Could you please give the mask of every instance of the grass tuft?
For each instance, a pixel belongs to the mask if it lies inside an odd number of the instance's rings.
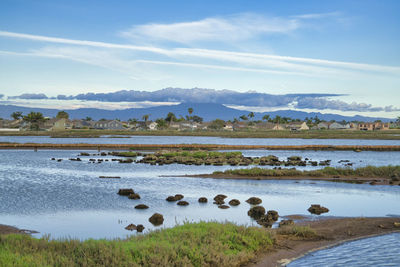
[[[0,261],[3,266],[239,266],[250,261],[257,252],[272,247],[273,241],[270,233],[261,228],[238,226],[232,223],[200,222],[198,223],[187,223],[171,228],[154,231],[142,236],[133,236],[124,240],[87,240],[82,242],[78,240],[51,240],[47,237],[38,239],[25,235],[10,235],[0,236]]]

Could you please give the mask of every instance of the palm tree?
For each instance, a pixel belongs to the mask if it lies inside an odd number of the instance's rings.
[[[11,117],[15,120],[20,120],[18,119],[22,118],[22,112],[18,111],[14,112],[11,114]]]
[[[270,115],[264,115],[262,118],[262,120],[269,121],[270,117]]]
[[[170,112],[167,114],[167,118],[166,116],[165,121],[168,121],[169,122],[169,126],[170,125],[172,121],[176,121],[177,119],[174,113]]]
[[[248,117],[246,115],[242,115],[241,117],[240,115],[240,119],[244,120],[242,121],[248,120]]]
[[[189,121],[193,118],[190,116],[192,114],[194,110],[192,110],[194,109],[190,107],[189,109],[188,107],[188,110],[189,116],[187,116],[187,120]]]
[[[254,112],[250,112],[248,115],[248,117],[252,120],[253,119],[255,115]]]
[[[30,123],[30,128],[33,130],[39,130],[39,124],[45,120],[42,113],[38,112],[30,112],[29,114],[23,117],[23,120],[29,123]]]
[[[150,114],[146,114],[142,116],[142,118],[146,123],[149,118]]]

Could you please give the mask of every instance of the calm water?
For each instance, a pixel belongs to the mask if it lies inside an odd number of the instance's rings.
[[[93,144],[93,143],[116,144],[190,144],[194,143],[199,144],[215,144],[238,145],[400,145],[400,140],[370,140],[348,139],[304,139],[266,138],[232,138],[210,137],[188,136],[181,136],[177,137],[171,136],[133,136],[129,138],[110,138],[106,136],[98,138],[51,138],[47,136],[0,136],[0,142],[34,143],[86,143]]]
[[[223,221],[228,220],[241,224],[252,225],[256,223],[247,216],[248,204],[243,201],[252,196],[261,197],[265,208],[277,210],[281,215],[300,214],[308,214],[307,209],[311,204],[322,204],[331,210],[326,216],[373,216],[400,215],[400,186],[377,186],[322,182],[300,181],[269,181],[223,180],[173,177],[160,177],[160,175],[198,174],[230,168],[230,166],[187,166],[174,164],[161,166],[153,166],[142,164],[122,164],[115,162],[106,162],[99,164],[88,164],[89,157],[82,157],[82,163],[66,160],[78,155],[80,151],[46,150],[34,151],[0,150],[0,223],[39,231],[38,236],[49,233],[52,237],[103,238],[123,237],[131,233],[123,228],[130,223],[143,224],[147,229],[155,229],[147,220],[155,212],[163,213],[165,219],[163,227],[171,227],[186,220],[190,221],[211,220]],[[400,152],[326,152],[302,151],[301,155],[315,160],[330,159],[334,165],[340,159],[349,159],[361,165],[371,161],[380,164],[398,164]],[[218,209],[211,201],[207,204],[198,204],[197,199],[203,195],[210,199],[221,193],[226,194],[228,199],[237,198],[243,203],[239,206],[225,210]],[[185,208],[165,201],[166,196],[179,193],[183,194],[190,205]],[[272,154],[284,157],[299,153],[291,151],[258,151],[244,151],[245,155],[258,156]],[[131,200],[116,194],[119,188],[132,188],[141,195],[142,200]],[[135,210],[134,206],[141,203],[151,206],[148,210]],[[121,176],[121,179],[98,179],[100,175]],[[49,159],[53,157],[65,159],[60,163]],[[111,158],[98,156],[93,158]]]
[[[346,243],[342,245],[323,250],[308,254],[308,255],[289,264],[288,267],[298,267],[323,266],[330,267],[355,266],[359,267],[366,266],[400,266],[400,232],[392,234],[359,240]]]

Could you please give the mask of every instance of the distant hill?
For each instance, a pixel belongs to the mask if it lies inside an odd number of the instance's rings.
[[[173,112],[177,117],[181,116],[185,117],[188,113],[189,106],[194,109],[193,115],[201,116],[206,122],[217,118],[225,120],[231,120],[234,118],[238,118],[243,115],[247,115],[250,111],[239,110],[227,107],[221,104],[191,103],[181,103],[183,104],[168,106],[159,106],[147,108],[134,108],[119,110],[109,110],[90,108],[83,108],[71,110],[64,110],[69,114],[71,119],[79,119],[87,116],[97,120],[104,118],[107,119],[117,119],[126,120],[133,118],[141,119],[143,115],[150,114],[150,119],[165,118],[168,112]],[[336,114],[324,114],[317,112],[306,112],[291,110],[281,110],[271,112],[255,113],[255,119],[260,119],[265,115],[287,117],[304,120],[307,117],[313,117],[318,116],[318,118],[329,121],[332,120],[340,121],[344,120],[349,121],[374,121],[378,119],[385,121],[390,121],[395,119],[387,118],[382,118],[358,116],[344,116]],[[26,114],[32,111],[40,112],[49,117],[54,117],[59,110],[55,109],[37,108],[33,108],[11,105],[0,105],[0,118],[10,119],[11,112],[20,111]]]

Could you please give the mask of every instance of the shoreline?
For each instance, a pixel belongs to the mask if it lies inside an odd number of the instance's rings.
[[[359,177],[353,176],[336,178],[334,177],[323,177],[301,176],[249,176],[226,174],[200,174],[198,175],[191,175],[173,176],[176,177],[201,178],[216,179],[239,180],[286,180],[301,181],[305,180],[316,181],[325,181],[334,182],[351,183],[360,184],[373,182],[374,185],[390,185],[389,179],[383,178],[375,178]]]
[[[273,266],[281,267],[285,266],[291,262],[315,251],[326,249],[349,242],[371,237],[400,232],[400,227],[393,224],[400,222],[400,218],[391,217],[359,217],[361,218],[354,217],[350,218],[324,218],[314,221],[302,221],[295,224],[297,225],[308,226],[315,231],[317,235],[322,239],[310,240],[299,240],[277,236],[277,242],[273,249],[259,255],[253,261],[246,265],[250,267]]]
[[[306,256],[310,253],[340,245],[349,242],[382,235],[400,232],[400,217],[317,217],[315,220],[313,217],[300,215],[289,215],[281,217],[286,219],[291,218],[296,221],[295,227],[300,226],[307,227],[316,234],[306,237],[299,237],[292,234],[288,234],[284,229],[291,229],[292,226],[270,229],[265,229],[265,231],[270,231],[275,241],[272,247],[267,248],[257,253],[254,258],[244,265],[250,267],[273,266],[282,267],[297,259]],[[11,226],[0,224],[0,235],[15,234],[29,235],[36,232],[34,231],[24,230]]]
[[[170,149],[194,149],[217,150],[311,150],[318,151],[316,150],[325,151],[353,151],[357,152],[368,151],[400,151],[400,145],[229,145],[207,144],[88,144],[84,143],[68,144],[36,143],[6,143],[2,142],[0,145],[0,149],[30,149],[34,150],[43,149],[74,149],[97,150],[109,150],[113,149],[126,150],[147,150]]]
[[[0,235],[15,234],[26,234],[30,235],[31,234],[38,233],[37,231],[24,229],[20,229],[16,227],[8,225],[0,224]]]
[[[23,131],[17,132],[11,131],[0,131],[0,136],[48,136],[56,138],[60,137],[71,138],[77,137],[84,138],[95,138],[106,135],[137,136],[188,136],[211,137],[236,138],[280,138],[289,139],[293,138],[306,139],[342,139],[389,140],[400,140],[400,129],[393,129],[382,131],[339,130],[317,130],[297,131],[293,132],[288,130],[277,131],[273,130],[259,130],[237,131],[203,131],[199,130],[189,131],[164,130],[148,131],[111,130],[79,129],[71,129],[73,130],[49,131]]]

